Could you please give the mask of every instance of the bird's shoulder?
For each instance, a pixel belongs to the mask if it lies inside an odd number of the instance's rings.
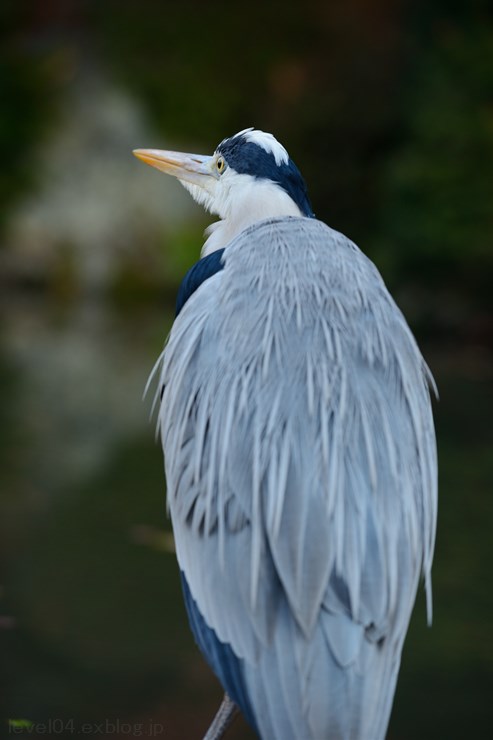
[[[223,257],[224,253],[224,248],[215,251],[203,257],[192,266],[187,272],[181,282],[177,295],[175,310],[175,316],[178,316],[186,302],[205,281],[223,269],[224,265]]]
[[[291,318],[295,310],[298,326],[302,321],[308,329],[315,320],[339,327],[340,321],[359,313],[370,305],[384,307],[386,319],[400,314],[393,302],[376,267],[356,245],[346,237],[315,218],[299,217],[280,217],[257,222],[240,233],[224,249],[213,252],[196,263],[185,276],[179,291],[177,303],[177,315],[186,306],[188,321],[195,322],[194,314],[209,312],[210,323],[216,331],[235,331],[236,321],[249,320],[242,333],[242,342],[248,335],[253,343],[257,338],[257,332],[248,333],[252,323],[259,323],[259,317],[268,310],[281,325]],[[219,270],[223,273],[220,281],[209,281]]]

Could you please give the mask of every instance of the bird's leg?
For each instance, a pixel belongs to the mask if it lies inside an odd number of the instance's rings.
[[[231,700],[229,696],[225,693],[223,700],[203,740],[218,740],[224,736],[224,734],[235,718],[239,711],[235,703]]]

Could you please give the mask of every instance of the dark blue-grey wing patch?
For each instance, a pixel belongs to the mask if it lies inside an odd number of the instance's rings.
[[[186,274],[182,281],[177,295],[175,317],[178,315],[187,301],[203,282],[224,268],[223,257],[224,249],[220,249],[215,251],[201,259],[192,266]]]
[[[241,710],[243,714],[254,730],[258,732],[243,676],[242,665],[243,661],[236,656],[229,645],[220,641],[214,630],[208,627],[193,598],[184,574],[180,571],[184,600],[192,632],[199,648],[213,671],[230,697]]]

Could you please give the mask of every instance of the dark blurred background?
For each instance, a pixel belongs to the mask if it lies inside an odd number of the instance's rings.
[[[149,734],[163,726],[165,738],[200,738],[216,707],[221,692],[193,644],[184,614],[166,511],[162,456],[148,421],[150,402],[141,402],[142,390],[171,323],[175,291],[186,268],[198,258],[207,217],[178,184],[134,160],[131,148],[154,147],[209,153],[223,137],[251,125],[274,133],[287,148],[305,176],[317,216],[356,241],[376,263],[415,332],[436,379],[442,399],[435,406],[440,461],[440,515],[434,574],[435,623],[429,631],[420,595],[408,638],[389,733],[390,740],[492,737],[493,645],[492,551],[493,523],[492,377],[493,155],[493,11],[482,0],[343,0],[303,3],[249,2],[25,1],[2,0],[0,11],[0,557],[1,735],[68,737],[86,723],[94,723],[93,735],[116,738]],[[252,737],[240,719],[230,738]]]

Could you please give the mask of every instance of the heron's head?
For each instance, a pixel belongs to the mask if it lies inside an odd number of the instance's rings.
[[[164,172],[175,176],[206,209],[219,216],[221,220],[207,229],[209,237],[201,254],[207,254],[225,245],[238,233],[250,224],[262,219],[279,216],[313,216],[304,181],[298,169],[283,146],[271,134],[250,128],[223,140],[211,156],[198,155],[150,149],[138,149],[133,152],[138,158]]]

